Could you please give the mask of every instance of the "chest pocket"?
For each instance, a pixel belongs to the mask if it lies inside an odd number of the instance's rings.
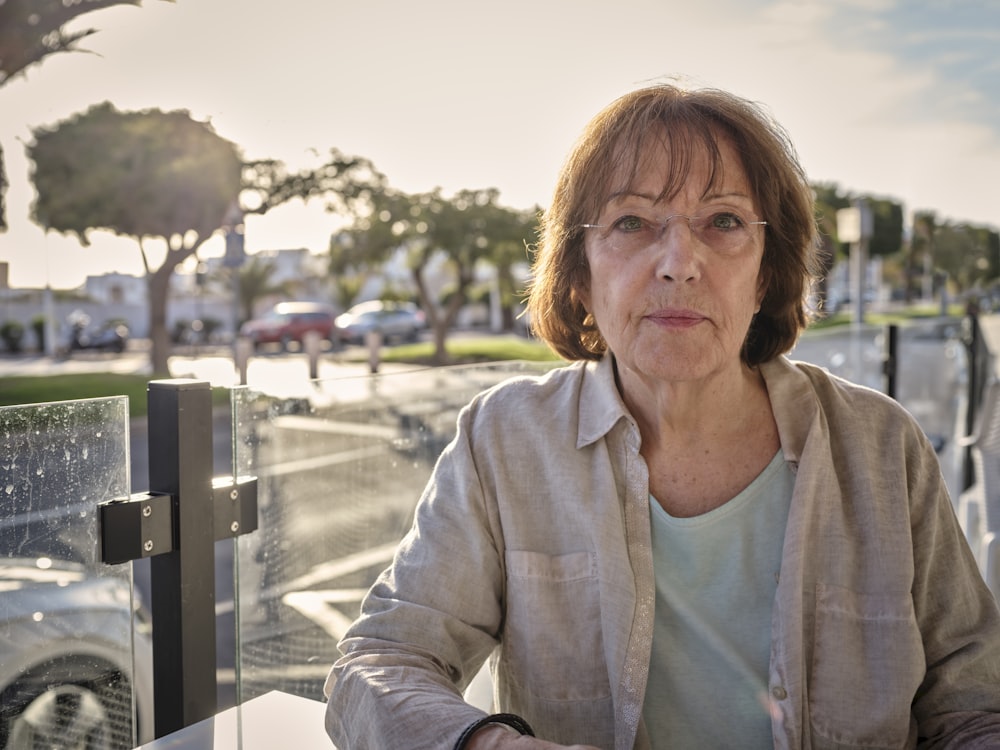
[[[610,689],[603,649],[599,584],[594,553],[585,551],[554,555],[530,551],[508,550],[506,554],[507,574],[506,612],[503,639],[503,656],[511,675],[522,690],[546,701],[588,701],[609,697]]]
[[[838,587],[817,584],[815,637],[813,657],[809,680],[809,706],[816,747],[907,748],[915,745],[915,724],[911,716],[912,700],[923,678],[925,657],[911,598],[908,594],[862,594]]]

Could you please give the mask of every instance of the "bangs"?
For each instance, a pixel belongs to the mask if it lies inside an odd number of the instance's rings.
[[[662,121],[630,123],[631,127],[621,133],[607,162],[612,167],[607,172],[604,191],[600,191],[600,208],[614,195],[635,191],[639,175],[644,172],[652,161],[665,152],[667,156],[667,171],[662,188],[655,198],[656,202],[670,201],[683,189],[695,167],[707,164],[707,179],[700,195],[705,196],[721,188],[725,177],[725,169],[719,145],[719,124],[705,121],[690,122],[686,119],[678,123],[675,117],[669,127]]]

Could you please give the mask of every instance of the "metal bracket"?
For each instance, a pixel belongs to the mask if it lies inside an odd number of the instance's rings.
[[[98,505],[100,520],[101,561],[108,564],[116,564],[144,558],[175,550],[173,497],[169,494],[135,493],[128,498],[103,502]]]
[[[255,531],[258,527],[258,501],[256,477],[240,477],[235,480],[230,476],[213,478],[213,499],[215,534],[215,540],[219,541]]]
[[[105,564],[115,564],[136,560],[174,551],[179,543],[176,537],[176,505],[174,497],[168,494],[145,492],[99,504],[101,559]],[[212,478],[212,489],[215,542],[255,531],[258,527],[257,477],[241,477],[234,481],[232,476]]]

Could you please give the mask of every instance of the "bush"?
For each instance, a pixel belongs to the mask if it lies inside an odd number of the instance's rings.
[[[31,327],[34,334],[39,352],[45,352],[45,333],[47,318],[43,315],[37,315],[31,319]]]
[[[21,351],[25,328],[20,322],[11,320],[0,325],[0,337],[3,341],[7,350],[12,353],[17,353]]]

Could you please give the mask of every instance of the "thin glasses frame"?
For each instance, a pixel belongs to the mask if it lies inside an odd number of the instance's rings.
[[[584,229],[603,229],[609,232],[602,239],[621,249],[633,250],[647,247],[661,240],[671,221],[677,218],[685,218],[691,232],[700,242],[723,251],[729,251],[741,245],[745,238],[743,233],[749,233],[751,226],[768,226],[767,220],[746,219],[737,212],[730,210],[718,211],[711,209],[706,212],[692,215],[682,214],[672,214],[660,219],[653,220],[641,215],[627,213],[611,224],[584,223],[578,226]],[[733,214],[739,223],[735,230],[728,230],[718,227],[713,227],[712,222],[718,217],[725,214]],[[634,230],[621,229],[616,239],[612,235],[622,221],[629,218],[637,219],[643,225]],[[713,235],[715,228],[717,233]]]

